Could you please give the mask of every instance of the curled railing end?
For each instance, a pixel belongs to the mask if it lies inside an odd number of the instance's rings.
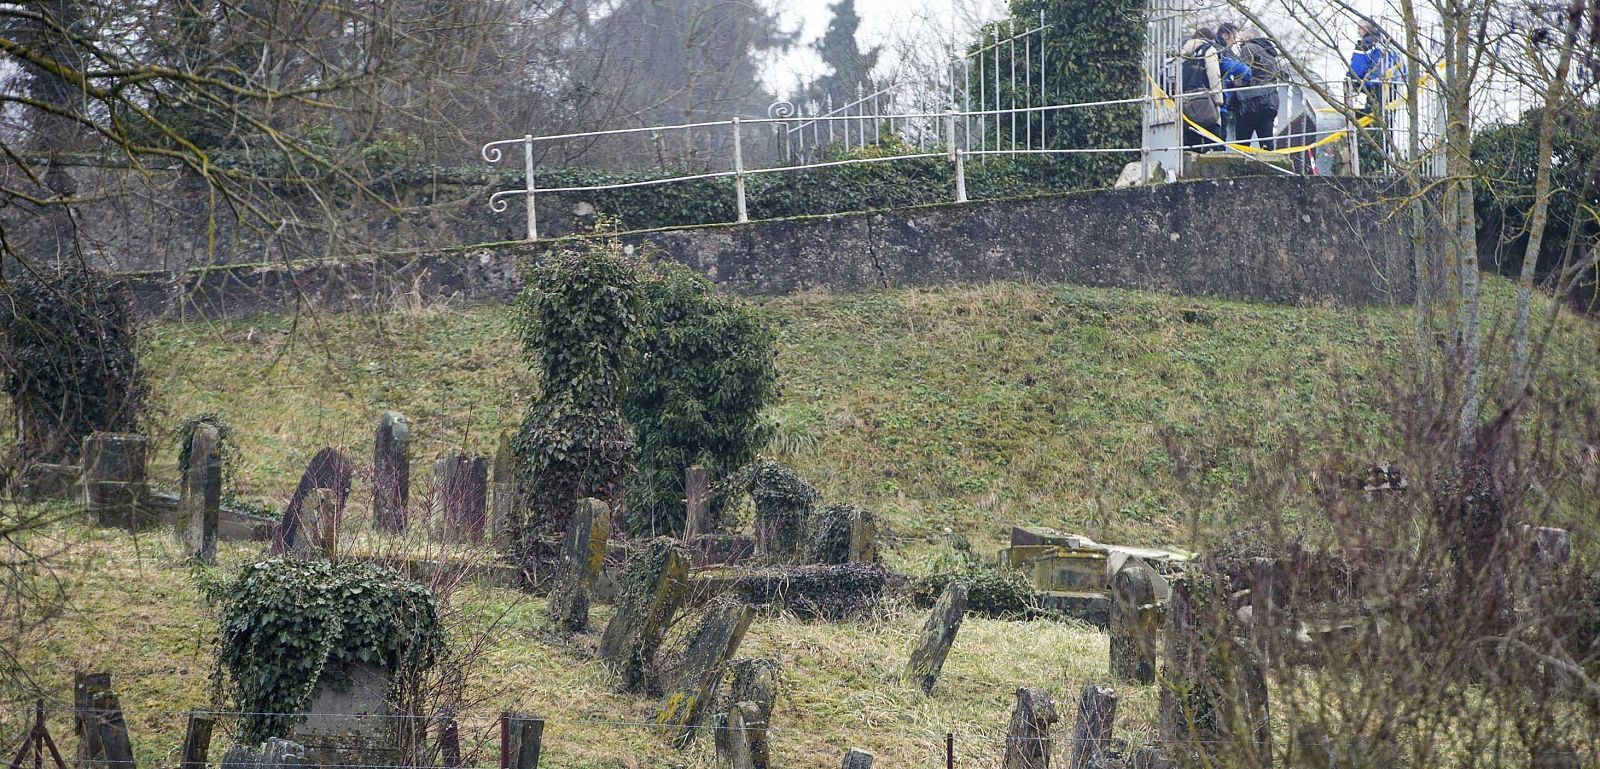
[[[482,148],[481,153],[484,160],[489,163],[497,163],[501,161],[503,157],[501,149],[493,144],[488,144]]]
[[[797,113],[795,106],[791,102],[785,101],[779,101],[770,105],[767,111],[769,118],[782,119],[795,117]]]

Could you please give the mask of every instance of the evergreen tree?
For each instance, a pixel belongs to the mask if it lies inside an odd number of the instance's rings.
[[[828,27],[823,36],[812,46],[830,71],[813,82],[805,91],[802,100],[815,102],[819,107],[831,103],[833,107],[839,107],[858,99],[858,90],[869,93],[873,90],[872,72],[876,65],[881,47],[875,46],[865,51],[861,49],[856,36],[861,22],[855,7],[855,0],[838,0],[829,6],[832,16]]]

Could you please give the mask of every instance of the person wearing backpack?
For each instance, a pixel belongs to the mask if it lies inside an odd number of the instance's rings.
[[[1219,149],[1215,141],[1196,130],[1195,125],[1218,137],[1223,137],[1223,120],[1226,114],[1223,95],[1223,85],[1227,78],[1248,77],[1248,70],[1230,56],[1225,57],[1215,41],[1215,36],[1209,28],[1201,27],[1179,50],[1182,113],[1186,119],[1183,128],[1184,146],[1204,152]]]
[[[1279,110],[1278,86],[1284,75],[1280,52],[1274,41],[1251,30],[1245,30],[1238,35],[1238,57],[1242,64],[1249,69],[1252,88],[1239,93],[1239,110],[1236,120],[1236,137],[1239,142],[1251,142],[1260,147],[1276,150],[1275,126]]]

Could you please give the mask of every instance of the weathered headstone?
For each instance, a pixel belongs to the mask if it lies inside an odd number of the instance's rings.
[[[220,769],[295,769],[301,767],[309,767],[313,764],[307,757],[306,747],[292,741],[278,738],[271,738],[256,746],[240,744],[232,747],[224,753],[220,763]]]
[[[329,558],[337,555],[338,518],[335,493],[327,489],[312,489],[302,501],[298,513],[299,519],[294,525],[295,537],[287,552],[293,558],[303,560]]]
[[[709,476],[706,468],[700,465],[692,465],[685,471],[685,492],[686,512],[684,541],[690,541],[701,535],[713,533],[713,523],[710,519],[711,510],[709,488]]]
[[[127,726],[117,696],[111,687],[110,673],[79,673],[74,675],[74,729],[78,739],[78,766],[82,769],[134,769],[134,758]]]
[[[1536,527],[1531,530],[1532,538],[1532,559],[1535,567],[1544,570],[1553,570],[1568,564],[1572,553],[1570,533],[1565,529],[1549,527]]]
[[[186,729],[185,738],[181,748],[180,769],[206,769],[211,737],[216,721],[216,715],[206,711],[197,710],[191,711]]]
[[[143,435],[95,432],[84,438],[82,443],[80,484],[84,502],[98,524],[134,529],[143,528],[152,522],[152,517],[141,513],[141,503],[146,494],[146,472],[147,440]]]
[[[372,513],[374,526],[379,530],[394,533],[404,532],[407,524],[410,478],[409,449],[410,439],[408,419],[398,411],[386,411],[381,415],[375,434],[373,461],[374,472]]]
[[[1113,736],[1117,705],[1117,695],[1113,689],[1092,684],[1085,687],[1080,697],[1077,718],[1074,730],[1069,769],[1094,769],[1099,766]]]
[[[463,453],[453,451],[439,458],[433,466],[435,513],[441,520],[446,541],[457,542],[477,542],[482,540],[485,531],[488,473],[487,461],[481,457],[471,457]]]
[[[388,766],[403,763],[394,709],[389,698],[393,677],[389,671],[376,665],[358,664],[350,667],[347,677],[339,682],[319,680],[289,738],[306,747],[306,757],[314,764],[322,766]]]
[[[940,595],[927,620],[912,651],[905,673],[905,678],[920,687],[925,694],[931,693],[958,630],[963,620],[967,601],[967,587],[959,582],[951,582]]]
[[[856,509],[850,518],[850,536],[849,561],[856,563],[875,563],[879,562],[878,543],[878,529],[876,518],[864,510]]]
[[[515,456],[511,443],[511,433],[507,431],[501,433],[491,467],[491,538],[498,543],[507,544],[520,516],[520,507],[515,475]]]
[[[187,466],[182,469],[180,496],[175,524],[175,533],[182,544],[184,555],[208,564],[215,562],[217,533],[219,525],[222,477],[221,436],[217,426],[202,422],[195,425],[188,439]]]
[[[607,505],[598,499],[588,498],[578,502],[576,511],[569,521],[563,552],[563,572],[549,598],[549,611],[552,626],[559,631],[568,632],[580,631],[587,625],[592,591],[604,562],[609,532],[610,513]]]
[[[545,723],[543,719],[521,713],[507,712],[502,715],[504,724],[506,744],[501,763],[505,769],[537,769],[542,745],[542,734]]]
[[[284,513],[280,526],[274,537],[273,550],[280,553],[292,551],[302,534],[299,528],[302,521],[309,519],[304,513],[308,496],[316,489],[332,491],[332,521],[321,525],[331,525],[335,530],[339,528],[344,508],[351,487],[352,466],[349,460],[341,453],[331,448],[322,448],[309,462]]]
[[[1003,764],[1006,769],[1049,769],[1051,754],[1049,727],[1060,719],[1050,695],[1045,690],[1025,687],[1017,690],[1016,701],[1008,732]]]
[[[753,617],[753,609],[746,604],[730,602],[711,608],[690,638],[672,684],[676,690],[668,696],[656,720],[671,736],[676,746],[683,747],[691,741],[712,701],[716,688],[739,645]]]
[[[875,756],[872,752],[857,748],[850,748],[844,756],[843,765],[843,769],[871,769]]]
[[[767,728],[776,702],[778,682],[778,665],[771,659],[738,659],[730,665],[730,684],[726,693],[719,693],[718,700],[728,703],[716,717],[716,752],[726,764],[740,765],[735,753],[743,756],[752,769],[768,769],[770,765],[770,747]],[[742,708],[737,730],[732,711],[737,708]]]
[[[752,466],[749,490],[755,508],[754,525],[758,552],[770,561],[785,562],[793,559],[802,540],[802,529],[810,518],[820,495],[812,486],[786,467],[775,462],[760,461]]]
[[[1155,681],[1156,656],[1160,631],[1154,584],[1150,570],[1130,561],[1112,577],[1110,588],[1112,601],[1109,626],[1109,654],[1111,673],[1118,680],[1149,684]]]
[[[814,512],[805,524],[803,549],[805,562],[813,564],[839,564],[856,562],[873,563],[877,561],[876,518],[867,510],[854,505],[835,504]]]
[[[687,591],[688,558],[678,543],[670,538],[656,538],[638,548],[624,576],[615,611],[605,630],[599,648],[599,656],[603,664],[618,678],[619,688],[626,693],[649,690],[655,683],[656,653],[667,629],[667,623],[683,602]]]
[[[1265,760],[1270,750],[1266,679],[1260,659],[1252,645],[1239,642],[1229,630],[1228,587],[1223,575],[1196,571],[1176,576],[1170,582],[1172,591],[1167,614],[1165,663],[1161,672],[1160,735],[1176,754],[1236,757],[1253,752],[1257,760]]]

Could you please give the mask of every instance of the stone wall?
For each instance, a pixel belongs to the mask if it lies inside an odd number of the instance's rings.
[[[1008,280],[1075,283],[1279,303],[1321,302],[1359,307],[1408,301],[1413,289],[1406,239],[1393,206],[1374,202],[1389,195],[1379,180],[1253,177],[1031,198],[625,234],[626,244],[652,246],[657,254],[705,273],[724,289],[751,294],[778,294],[814,289],[839,291]],[[521,287],[518,266],[568,241],[488,245],[357,260],[226,266],[178,272],[129,273],[126,279],[143,317],[230,317],[313,308],[332,311],[371,310],[425,302],[489,303],[510,301]]]

